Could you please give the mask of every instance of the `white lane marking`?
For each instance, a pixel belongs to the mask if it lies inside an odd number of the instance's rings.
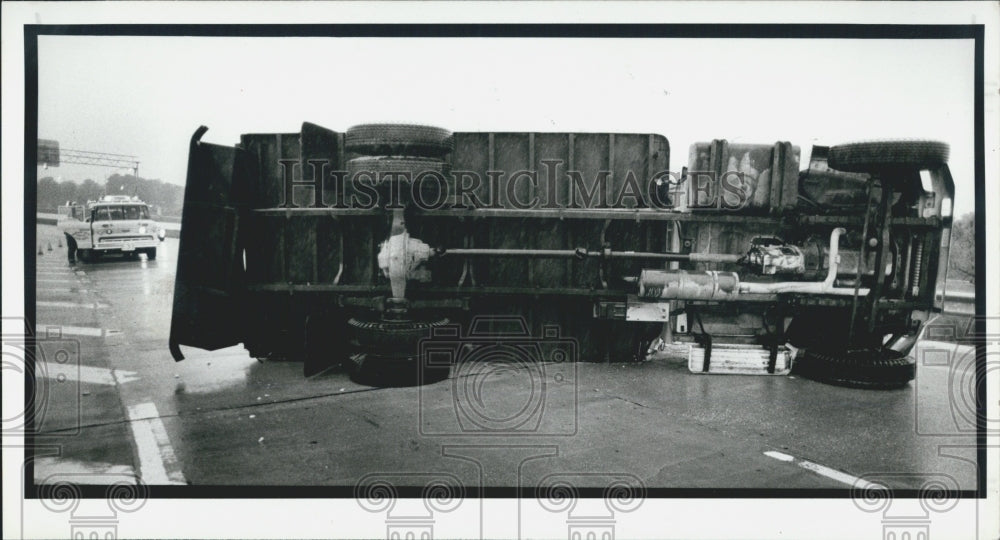
[[[153,485],[172,484],[187,484],[181,471],[164,425],[154,404],[147,402],[128,407],[128,415],[139,458],[140,477],[145,484]]]
[[[38,325],[37,328],[38,333],[43,335],[47,333],[93,337],[106,337],[121,334],[121,330],[115,330],[93,327],[84,327],[53,325]]]
[[[116,370],[92,366],[73,364],[62,364],[54,362],[43,361],[36,363],[36,369],[42,377],[52,379],[71,380],[89,384],[114,385],[139,380],[138,374],[132,371]]]
[[[36,306],[41,307],[72,308],[81,308],[96,309],[109,308],[108,304],[97,302],[80,303],[64,301],[36,301]]]
[[[98,271],[93,271],[90,275],[97,277],[113,277],[117,280],[118,276],[133,277],[144,277],[148,278],[151,274],[148,269],[137,268],[133,269],[102,269]]]
[[[65,270],[48,270],[36,269],[36,274],[41,275],[52,275],[71,276],[73,273],[67,269]]]
[[[136,474],[132,466],[100,462],[90,462],[59,458],[49,456],[37,458],[34,462],[34,475],[36,483],[50,485],[61,482],[67,482],[78,484],[112,485],[123,481],[135,484]]]
[[[51,294],[63,294],[86,293],[90,293],[91,291],[87,289],[65,288],[52,288],[48,289],[40,288],[36,290],[36,295]]]
[[[765,451],[764,454],[765,455],[781,461],[790,462],[794,461],[794,457],[780,452],[774,451]]]
[[[837,470],[780,452],[774,451],[765,451],[764,455],[780,461],[793,463],[801,468],[805,469],[825,477],[850,486],[854,488],[867,490],[874,489],[884,490],[886,488],[880,484],[870,482]]]
[[[75,279],[57,279],[43,278],[41,279],[36,279],[36,283],[78,283],[79,281]]]
[[[61,326],[62,325],[39,325],[37,329],[40,334],[53,333],[51,334],[73,335],[95,337],[101,337],[105,334],[103,328],[89,327]]]

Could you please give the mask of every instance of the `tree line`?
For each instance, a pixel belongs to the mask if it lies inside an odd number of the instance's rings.
[[[136,195],[143,201],[158,208],[163,216],[181,216],[184,187],[157,180],[127,175],[114,174],[108,178],[106,183],[100,183],[88,178],[81,183],[65,180],[60,182],[51,177],[45,177],[38,180],[37,189],[37,210],[43,213],[54,213],[58,206],[71,202],[84,203],[89,200],[95,200],[106,194],[115,194]]]

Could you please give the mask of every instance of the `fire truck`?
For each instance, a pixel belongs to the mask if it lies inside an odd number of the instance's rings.
[[[77,258],[84,262],[89,262],[105,254],[116,253],[134,256],[144,253],[149,260],[155,260],[158,245],[166,236],[166,231],[151,217],[148,205],[135,196],[121,195],[105,195],[101,199],[83,204],[68,203],[59,207],[57,226],[66,238],[68,260],[73,263]]]
[[[368,373],[428,374],[423,351],[430,339],[457,344],[450,358],[457,362],[470,343],[510,341],[506,351],[531,351],[538,361],[638,361],[664,343],[683,349],[691,373],[783,375],[794,372],[829,383],[878,388],[905,387],[915,376],[916,363],[908,355],[928,320],[943,308],[935,287],[946,282],[954,184],[947,163],[949,148],[942,142],[898,140],[811,146],[807,153],[787,141],[749,145],[720,139],[692,144],[685,167],[670,169],[668,138],[656,133],[455,132],[428,126],[370,124],[337,131],[306,122],[299,133],[248,133],[233,147],[202,142],[204,126],[191,139],[170,338],[174,359],[184,358],[179,345],[215,349],[242,343],[254,357],[303,360],[306,374],[338,361]]]

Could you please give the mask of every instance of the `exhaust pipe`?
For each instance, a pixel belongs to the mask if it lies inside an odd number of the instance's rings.
[[[854,295],[854,288],[837,288],[833,286],[838,274],[839,256],[839,238],[847,231],[843,228],[836,228],[831,232],[827,275],[823,282],[788,282],[766,283],[740,282],[738,274],[730,272],[689,272],[678,270],[643,270],[638,280],[640,297],[647,298],[682,300],[722,300],[733,299],[741,294],[775,294],[786,293]],[[858,296],[868,295],[869,288],[859,288]]]

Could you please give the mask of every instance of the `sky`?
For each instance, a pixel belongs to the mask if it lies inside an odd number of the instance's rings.
[[[63,148],[138,155],[141,176],[184,185],[189,137],[200,124],[210,127],[203,140],[226,145],[236,143],[243,132],[298,132],[304,120],[339,131],[360,123],[393,121],[437,125],[456,131],[571,131],[660,133],[670,140],[672,170],[686,166],[689,145],[718,138],[747,143],[791,142],[802,147],[804,167],[811,145],[888,138],[931,138],[951,144],[950,166],[956,183],[955,215],[974,211],[973,164],[973,44],[971,40],[429,38],[268,38],[43,36],[39,38],[39,138],[57,139]],[[131,171],[67,165],[38,173],[76,182]]]

